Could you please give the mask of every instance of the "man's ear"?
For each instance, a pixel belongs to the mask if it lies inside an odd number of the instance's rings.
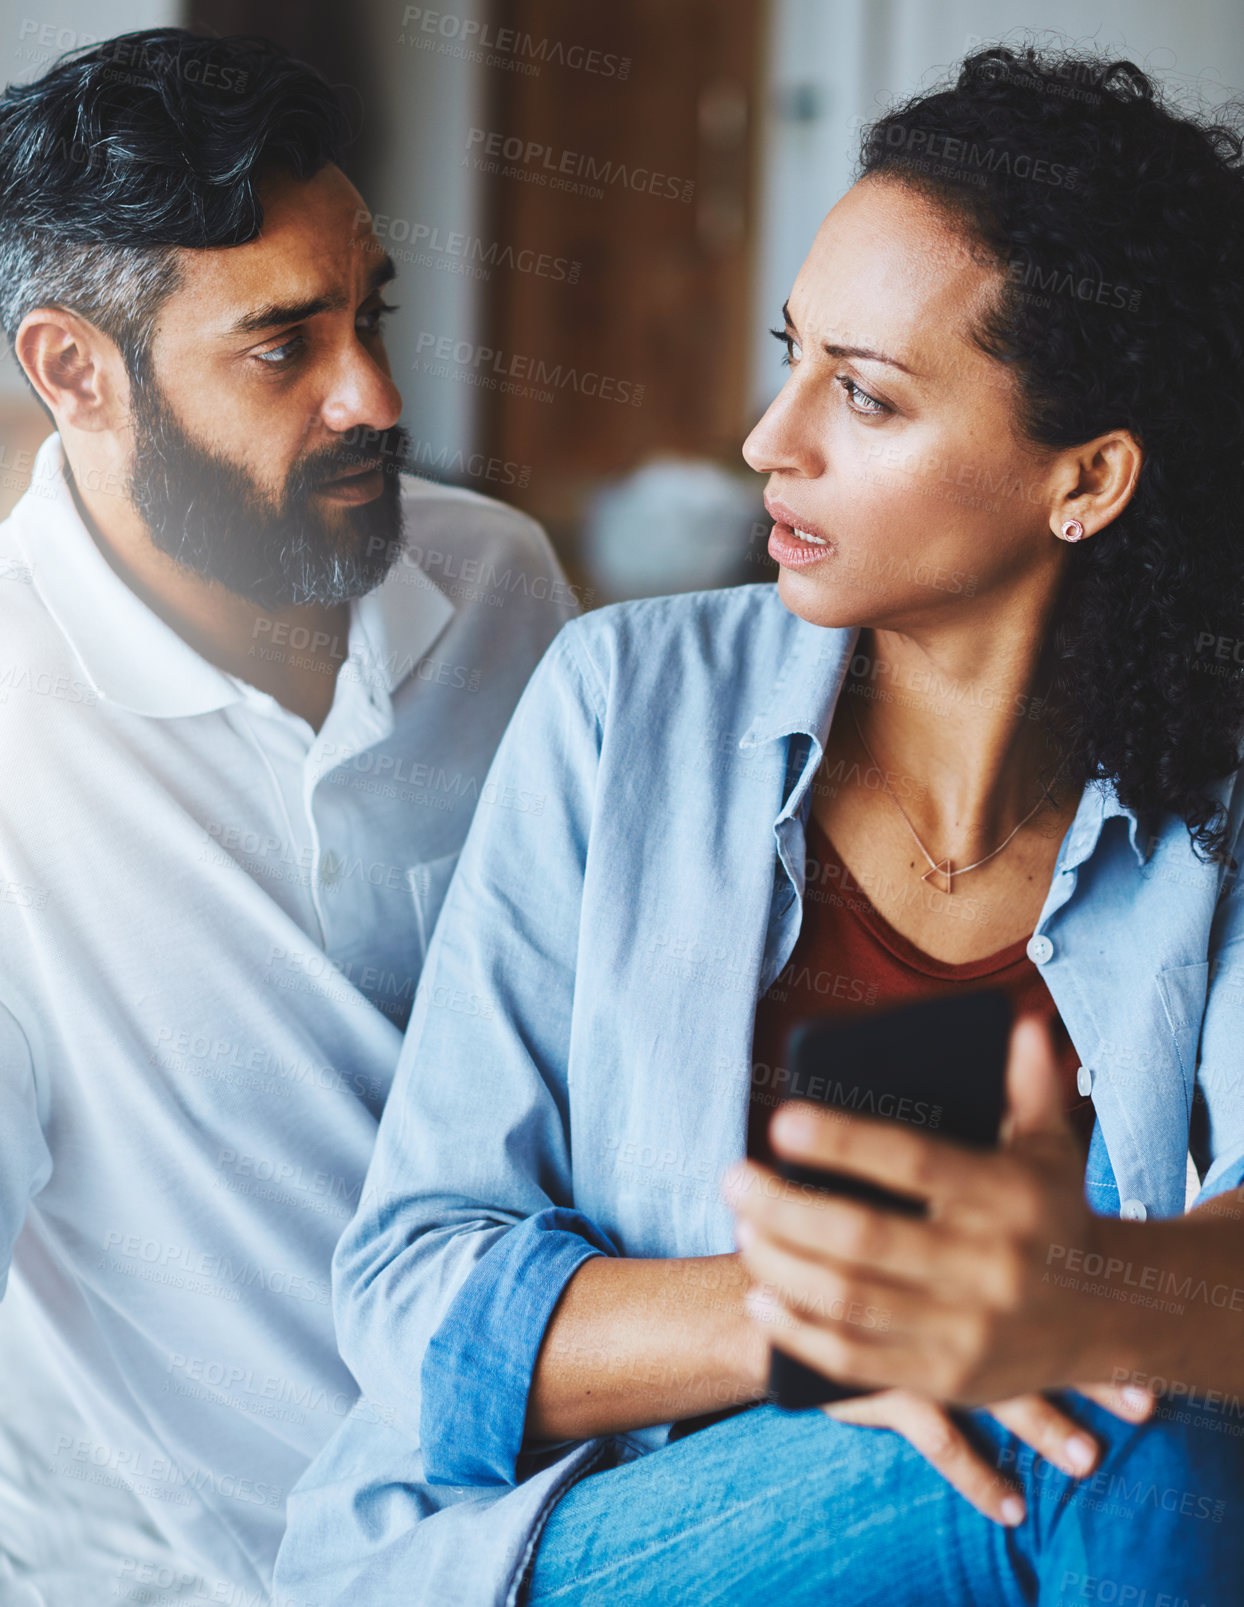
[[[116,344],[80,316],[55,306],[34,309],[25,316],[16,332],[14,353],[41,400],[51,411],[59,427],[68,426],[87,433],[121,429],[127,421],[129,410],[129,386],[124,363]]]

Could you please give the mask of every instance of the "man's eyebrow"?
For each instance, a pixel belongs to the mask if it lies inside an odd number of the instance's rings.
[[[231,325],[228,333],[232,335],[261,333],[266,330],[301,323],[324,312],[343,310],[347,304],[345,294],[334,292],[326,295],[285,303],[270,303],[245,313]],[[396,266],[386,251],[376,264],[368,279],[367,295],[373,294],[382,286],[396,277]]]
[[[844,345],[824,342],[822,348],[828,356],[842,358],[856,358],[881,362],[897,368],[913,377],[919,377],[913,369],[900,360],[885,353],[869,348]],[[789,303],[785,303],[782,309],[786,327],[793,330],[794,325],[789,309]]]

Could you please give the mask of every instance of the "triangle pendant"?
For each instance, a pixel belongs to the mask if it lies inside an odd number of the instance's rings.
[[[950,895],[953,891],[953,880],[955,873],[952,862],[947,858],[939,863],[930,867],[921,877],[921,881],[927,881],[936,874],[945,878],[945,886],[938,889]],[[935,882],[933,886],[939,886]]]

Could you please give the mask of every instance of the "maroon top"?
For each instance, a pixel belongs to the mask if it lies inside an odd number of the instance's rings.
[[[1000,988],[1009,995],[1015,1016],[1032,1013],[1045,1018],[1051,1029],[1065,1088],[1065,1105],[1086,1156],[1095,1117],[1091,1100],[1077,1093],[1078,1056],[1037,966],[1028,958],[1025,938],[985,958],[954,965],[930,957],[895,930],[875,909],[814,818],[809,821],[807,839],[806,880],[801,930],[789,961],[758,1003],[754,1028],[748,1150],[752,1155],[767,1155],[766,1128],[785,1078],[774,1079],[774,1069],[786,1066],[790,1031],[809,1017],[844,1018],[984,986]]]

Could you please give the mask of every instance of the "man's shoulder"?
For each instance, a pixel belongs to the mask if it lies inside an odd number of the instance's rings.
[[[13,520],[11,516],[0,522],[0,585],[7,584],[23,586],[32,594],[34,581],[33,571],[27,558],[17,539]],[[7,603],[10,594],[4,590],[0,595]]]
[[[506,562],[549,576],[560,573],[546,533],[536,519],[498,500],[470,489],[447,485],[405,473],[402,478],[403,543],[415,561],[436,580],[448,565],[468,564],[473,568]]]
[[[5,681],[4,670],[15,666],[57,671],[69,668],[77,663],[66,639],[58,627],[37,587],[34,572],[28,556],[18,538],[12,517],[0,522],[0,691]]]

